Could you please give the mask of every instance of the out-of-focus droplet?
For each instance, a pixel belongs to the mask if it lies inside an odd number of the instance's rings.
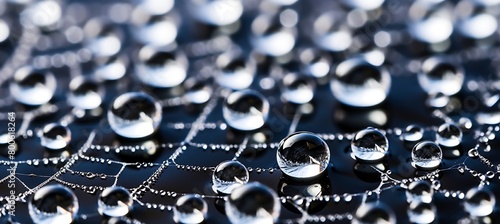
[[[31,67],[23,67],[19,69],[14,73],[12,84],[11,82],[10,87],[10,92],[16,101],[27,105],[36,106],[44,104],[50,101],[54,94],[57,85],[55,77],[52,73],[39,70],[36,70]]]
[[[49,185],[38,189],[28,203],[29,211],[30,216],[34,223],[47,224],[71,224],[75,218],[79,208],[78,200],[75,194],[67,187],[60,185]]]
[[[490,215],[493,211],[494,207],[495,207],[496,199],[493,193],[489,189],[485,188],[477,188],[477,187],[469,190],[466,195],[465,198],[464,208],[471,216],[482,217]]]
[[[113,186],[107,188],[103,190],[98,199],[98,210],[100,214],[112,217],[119,217],[124,216],[129,213],[132,208],[133,200],[131,195],[129,191],[123,187],[117,186]]]
[[[463,134],[460,128],[454,124],[448,123],[446,123],[439,126],[437,131],[436,132],[436,143],[443,146],[448,147],[453,147],[457,146],[461,143]]]
[[[237,90],[247,89],[252,83],[254,79],[256,67],[254,60],[246,60],[242,56],[235,54],[229,53],[225,53],[218,57],[216,61],[217,70],[214,75],[217,83],[223,87],[232,89]]]
[[[269,103],[267,99],[259,93],[253,90],[242,90],[230,94],[225,101],[223,107],[223,116],[229,126],[236,129],[245,131],[249,131],[257,129],[263,126],[268,118],[269,110]]]
[[[364,203],[357,209],[352,221],[353,224],[377,223],[380,224],[396,224],[396,218],[394,213],[391,209],[381,202],[376,203]]]
[[[71,132],[69,128],[61,124],[55,123],[48,123],[50,124],[46,124],[42,130],[40,138],[41,140],[41,145],[49,149],[53,150],[57,150],[65,148],[69,143],[71,140]]]
[[[257,182],[252,182],[237,188],[232,191],[225,204],[225,211],[231,223],[254,223],[271,224],[277,221],[281,209],[281,205],[275,192],[268,187]]]
[[[186,56],[181,51],[171,51],[156,49],[146,46],[141,49],[139,53],[139,62],[136,67],[136,75],[144,84],[158,88],[167,88],[174,87],[180,84],[186,79],[188,63]]]

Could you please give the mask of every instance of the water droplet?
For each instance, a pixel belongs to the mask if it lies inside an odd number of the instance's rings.
[[[78,200],[73,192],[68,188],[61,185],[48,185],[37,190],[29,202],[29,212],[30,216],[35,223],[56,223],[67,224],[72,223],[78,211],[79,206],[78,204]]]
[[[136,75],[140,81],[149,86],[160,88],[168,88],[177,86],[185,80],[187,73],[188,62],[186,56],[179,51],[171,51],[154,49],[148,46],[144,46],[140,51],[139,56],[140,63],[137,64],[136,69]]]
[[[351,142],[351,148],[352,152],[356,159],[364,161],[376,161],[381,159],[385,156],[389,146],[388,141],[385,135],[377,129],[369,127],[356,133],[353,138]]]
[[[115,99],[108,113],[108,120],[111,127],[118,135],[128,138],[141,138],[152,134],[157,129],[162,118],[162,109],[159,103],[153,97],[141,92],[129,92],[121,95]]]
[[[13,77],[13,81],[10,85],[10,93],[14,98],[18,102],[28,105],[36,106],[44,104],[50,101],[54,94],[56,87],[56,80],[53,74],[49,72],[43,72],[39,70],[36,70],[30,67],[22,67],[15,72]]]
[[[441,146],[448,147],[453,147],[457,146],[461,143],[463,134],[462,133],[461,129],[457,126],[453,124],[447,123],[440,125],[436,133],[436,143],[440,144]]]
[[[407,212],[410,222],[415,223],[431,223],[434,221],[436,214],[436,209],[434,205],[430,203],[427,203],[419,201],[415,201],[411,203],[410,202],[409,208]]]
[[[315,20],[313,25],[314,31],[314,36],[313,40],[318,47],[325,50],[333,52],[339,52],[343,51],[347,49],[352,45],[353,41],[352,35],[351,31],[346,28],[343,23],[337,21],[342,21],[339,17],[337,12],[330,11],[321,15]]]
[[[181,197],[177,199],[173,212],[174,212],[174,221],[177,223],[202,223],[207,215],[208,206],[204,199],[197,195],[189,194]]]
[[[183,96],[183,99],[186,103],[191,104],[198,104],[196,105],[207,103],[210,98],[211,97],[213,92],[212,86],[207,80],[187,79],[184,85],[186,90],[186,91]]]
[[[302,132],[296,132],[284,138],[280,143],[277,152],[277,163],[284,174],[296,178],[308,178],[317,176],[326,170],[330,160],[330,153],[329,148],[323,139],[313,133],[300,131]]]
[[[425,203],[432,203],[434,191],[431,185],[426,181],[416,181],[410,183],[406,192],[407,202],[412,202],[421,201]]]
[[[460,127],[463,131],[466,131],[471,129],[473,124],[472,125],[472,121],[469,118],[465,117],[461,117],[458,122],[458,123]]]
[[[98,209],[99,213],[107,216],[114,217],[120,217],[125,215],[129,213],[132,207],[133,201],[132,197],[127,189],[119,186],[113,186],[107,188],[103,190],[99,197],[98,202]]]
[[[297,104],[304,104],[308,103],[312,100],[314,96],[315,86],[313,81],[309,77],[295,73],[288,73],[283,79],[283,89],[281,95],[282,99],[286,102]]]
[[[472,158],[475,158],[479,156],[479,153],[476,148],[473,148],[468,151],[468,156]]]
[[[252,26],[252,31],[253,35],[251,39],[252,44],[257,52],[267,55],[275,57],[284,55],[288,53],[292,50],[295,45],[296,39],[296,30],[292,27],[286,27],[281,24],[277,18],[272,18],[269,16],[264,14],[259,16],[253,21]]]
[[[237,161],[225,161],[218,164],[212,176],[213,188],[214,192],[218,193],[229,194],[236,188],[247,183],[249,179],[249,175],[248,171],[245,166],[241,163]]]
[[[232,53],[226,53],[219,56],[216,61],[217,69],[214,74],[216,82],[221,86],[235,90],[239,90],[246,89],[251,85],[254,79],[255,73],[255,62],[252,60],[246,60],[240,55]]]
[[[36,26],[36,27],[50,30],[55,28],[55,27],[60,20],[62,15],[61,5],[57,1],[49,0],[41,1],[35,2],[29,5],[21,14],[21,23],[26,27]]]
[[[424,129],[421,127],[417,125],[408,125],[405,130],[402,134],[402,139],[409,142],[413,142],[420,141],[422,138],[424,133]]]
[[[71,81],[69,85],[69,89],[70,91],[67,99],[69,104],[80,109],[86,109],[90,110],[94,109],[98,107],[102,104],[102,97],[104,93],[101,86],[96,82],[98,81],[82,76],[78,76]]]
[[[94,75],[96,79],[103,80],[117,80],[121,78],[126,74],[127,70],[128,62],[128,58],[124,55],[119,56],[105,57],[96,58],[95,61],[97,65],[94,71]]]
[[[249,131],[257,129],[263,126],[268,118],[269,110],[269,103],[266,98],[259,93],[253,90],[242,90],[230,94],[225,101],[223,107],[223,116],[227,124],[233,128],[245,131]]]
[[[87,38],[86,45],[86,49],[90,50],[93,55],[97,57],[109,57],[114,55],[118,53],[122,46],[122,41],[118,35],[118,31],[110,24],[106,24],[105,22],[98,19],[92,19],[85,24],[84,28]]]
[[[173,8],[175,0],[141,0],[136,2],[138,2],[138,7],[139,7],[144,10],[148,13],[152,15],[160,15],[164,14],[168,12]]]
[[[464,206],[465,210],[472,216],[481,217],[486,216],[491,214],[495,206],[496,199],[493,193],[489,189],[482,187],[484,188],[473,188],[469,190],[466,194]]]
[[[442,108],[446,106],[447,106],[450,101],[450,97],[440,92],[439,92],[435,94],[429,94],[428,98],[426,100],[426,105],[433,108]]]
[[[460,173],[464,173],[465,171],[465,167],[462,165],[460,165],[457,169]]]
[[[275,192],[268,187],[257,182],[252,182],[237,188],[232,191],[225,204],[225,211],[231,223],[268,223],[270,224],[276,222],[280,213],[281,205]]]
[[[436,94],[441,93],[445,95],[450,96],[458,93],[461,89],[464,78],[464,75],[462,69],[456,65],[450,63],[441,58],[432,57],[428,59],[423,63],[422,68],[422,72],[418,74],[418,80],[420,85],[425,92],[429,94]]]
[[[487,171],[485,175],[486,175],[486,177],[490,179],[494,178],[495,174],[493,171]]]
[[[371,64],[363,58],[353,58],[340,63],[335,70],[334,77],[331,82],[331,90],[336,98],[340,102],[349,106],[358,107],[370,107],[382,103],[386,98],[391,85],[391,78],[388,72],[383,68],[375,66]]]
[[[395,224],[396,222],[395,214],[391,209],[381,202],[375,203],[369,203],[363,204],[357,209],[352,221],[353,224],[374,223]]]
[[[232,24],[236,22],[240,18],[243,13],[243,5],[241,0],[224,0],[202,1],[190,0],[189,3],[191,3],[189,8],[191,11],[191,15],[195,17],[198,20],[204,23],[216,26],[224,26]]]
[[[42,133],[40,137],[41,141],[41,145],[49,149],[53,150],[57,150],[65,148],[69,143],[71,139],[71,132],[69,128],[63,125],[56,123],[50,123],[46,125],[45,125],[42,131]]]
[[[437,168],[440,164],[443,156],[441,148],[436,143],[429,141],[424,141],[418,143],[413,147],[411,155],[412,165],[417,168],[426,169],[433,169]]]

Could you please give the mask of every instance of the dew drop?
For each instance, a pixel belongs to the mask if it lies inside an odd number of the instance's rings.
[[[413,147],[411,154],[412,165],[417,168],[424,169],[433,169],[438,168],[440,164],[443,156],[441,148],[435,143],[430,141],[424,141],[420,142]]]
[[[177,199],[175,206],[173,210],[174,214],[173,220],[177,223],[202,223],[205,219],[207,215],[208,206],[204,199],[197,195],[189,194],[181,197]]]
[[[68,188],[61,185],[48,185],[37,190],[29,202],[29,212],[30,216],[35,223],[56,223],[67,224],[72,223],[75,218],[79,208],[78,200],[73,192]]]
[[[351,142],[351,149],[353,154],[355,158],[364,161],[376,161],[384,158],[388,150],[389,144],[388,146],[388,141],[384,134],[377,129],[369,127],[356,133]]]
[[[269,110],[269,103],[267,99],[259,93],[253,90],[242,90],[230,94],[225,101],[223,107],[223,116],[227,124],[233,128],[245,131],[249,131],[257,129],[263,126],[268,118]]]
[[[249,181],[249,173],[246,167],[241,163],[237,161],[224,161],[219,164],[215,169],[212,176],[212,180],[213,184],[212,188],[216,193],[229,194],[236,188],[245,184]]]

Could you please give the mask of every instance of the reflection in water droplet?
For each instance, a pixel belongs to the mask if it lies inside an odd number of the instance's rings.
[[[55,123],[50,123],[46,125],[45,125],[43,129],[40,137],[41,141],[41,145],[49,149],[54,150],[59,150],[64,148],[68,145],[71,140],[71,132],[69,128],[61,124]]]
[[[179,51],[169,51],[159,50],[146,46],[141,49],[139,53],[140,63],[137,64],[136,69],[136,76],[145,84],[153,87],[162,88],[167,88],[177,86],[185,80],[187,73],[188,62],[184,54]]]
[[[409,142],[413,142],[420,141],[422,138],[424,133],[424,129],[421,127],[417,125],[408,125],[405,130],[402,134],[402,139]]]
[[[236,188],[247,183],[249,179],[249,175],[248,171],[244,165],[237,161],[225,161],[218,164],[212,176],[212,180],[213,184],[212,188],[216,193],[229,194]]]
[[[28,203],[30,216],[35,223],[46,224],[67,224],[72,223],[78,211],[79,206],[78,204],[78,200],[73,192],[65,186],[59,185],[49,185],[38,189]]]
[[[341,103],[355,107],[367,107],[374,106],[383,102],[386,98],[390,88],[391,82],[391,78],[387,70],[375,66],[371,64],[364,59],[360,58],[352,58],[354,59],[349,59],[339,64],[336,69],[330,86],[333,94]]]
[[[453,147],[457,146],[461,143],[463,134],[462,133],[461,129],[457,126],[453,124],[447,123],[440,125],[436,133],[436,143],[437,143],[445,147]]]
[[[265,15],[261,15],[254,20],[252,24],[252,29],[253,35],[251,39],[252,44],[256,51],[266,55],[273,56],[273,57],[282,56],[288,53],[292,50],[295,45],[296,39],[296,30],[292,27],[285,27],[277,20],[269,17]]]
[[[296,132],[286,137],[280,142],[277,154],[277,161],[280,168],[284,174],[296,178],[309,178],[317,176],[325,171],[328,166],[330,159],[330,152],[328,147],[324,140],[312,133],[308,132]]]
[[[412,165],[417,168],[424,169],[433,169],[437,168],[440,164],[443,156],[441,148],[436,143],[429,141],[423,141],[416,144],[412,150],[411,155]]]
[[[194,104],[198,105],[206,103],[210,98],[212,96],[213,90],[211,83],[205,80],[189,79],[184,83],[184,86],[186,90],[183,96],[183,99],[185,103],[190,104]]]
[[[207,215],[208,206],[204,199],[197,195],[189,194],[178,198],[174,208],[174,221],[177,223],[202,223],[205,219]]]
[[[216,81],[220,86],[228,88],[235,90],[239,90],[246,89],[251,85],[254,79],[255,73],[255,63],[251,60],[245,60],[243,57],[229,53],[225,53],[218,57],[216,61],[217,68],[218,68],[214,75]]]
[[[420,85],[424,91],[428,94],[436,94],[441,93],[445,95],[449,96],[453,95],[457,93],[461,90],[464,79],[464,74],[462,68],[443,59],[438,57],[431,57],[424,61],[422,67],[422,71],[418,75],[418,80]]]
[[[123,216],[129,213],[132,208],[133,200],[128,190],[122,187],[118,186],[113,186],[107,188],[103,190],[98,199],[98,210],[100,214],[112,217],[118,217]]]
[[[102,102],[102,98],[103,92],[102,88],[97,81],[92,79],[81,76],[78,76],[71,81],[69,85],[69,89],[70,91],[67,99],[69,104],[77,108],[85,110],[91,110],[96,108],[100,106]]]
[[[16,101],[27,105],[36,106],[44,104],[50,101],[52,98],[56,89],[56,80],[53,74],[49,72],[45,72],[34,69],[30,67],[22,67],[15,72],[13,77],[13,81],[10,85],[10,93]]]
[[[410,222],[415,223],[424,224],[431,223],[434,221],[436,214],[436,209],[434,205],[430,203],[427,203],[419,201],[415,201],[415,202],[410,203],[409,208],[407,212]]]
[[[315,89],[314,82],[306,76],[302,76],[295,73],[290,73],[283,78],[283,88],[281,96],[284,100],[286,102],[297,104],[304,104],[310,102],[313,98]]]
[[[281,209],[281,205],[275,192],[266,186],[256,182],[252,182],[235,189],[232,192],[228,198],[225,205],[225,211],[231,223],[271,224],[277,221]]]
[[[381,202],[371,203],[362,204],[357,210],[351,223],[356,224],[375,223],[382,224],[395,224],[396,222],[395,214],[391,209]]]
[[[351,148],[353,155],[357,159],[364,161],[376,161],[384,158],[388,150],[389,144],[388,146],[388,141],[384,134],[377,129],[369,127],[356,133],[351,142]]]
[[[491,214],[495,206],[496,200],[495,196],[489,189],[485,188],[479,188],[471,188],[467,193],[465,199],[464,207],[467,212],[472,216],[483,217]]]
[[[432,203],[434,191],[431,185],[426,181],[416,181],[410,183],[406,192],[407,201],[410,202],[416,202],[420,201],[426,203]]]
[[[223,107],[223,116],[228,125],[236,129],[246,131],[254,130],[259,128],[263,126],[268,118],[269,110],[269,103],[266,98],[259,93],[253,90],[242,90],[230,94],[225,101]]]
[[[153,97],[141,92],[129,92],[121,95],[114,100],[108,113],[108,120],[111,127],[117,135],[127,138],[141,138],[152,134],[157,129],[162,118],[162,109],[159,103]]]

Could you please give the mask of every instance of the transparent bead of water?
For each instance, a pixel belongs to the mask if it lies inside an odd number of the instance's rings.
[[[467,212],[472,216],[478,217],[482,217],[490,215],[493,211],[495,206],[496,200],[495,196],[489,189],[485,188],[480,188],[476,187],[472,188],[466,193],[464,207]]]
[[[448,105],[450,101],[450,97],[440,92],[439,92],[435,94],[430,94],[426,100],[426,104],[428,107],[437,108],[442,108]]]
[[[236,188],[245,184],[249,181],[249,174],[247,168],[241,163],[237,161],[224,161],[219,164],[215,169],[212,176],[212,180],[213,184],[212,188],[216,193],[229,194]]]
[[[143,10],[152,15],[160,15],[164,14],[168,12],[173,8],[175,1],[173,0],[139,0],[135,1],[138,2],[138,7],[142,8]]]
[[[458,30],[462,35],[468,38],[476,40],[481,40],[490,37],[495,33],[498,28],[498,23],[494,15],[484,9],[488,7],[487,4],[483,4],[476,1],[460,1],[456,6],[455,10],[458,18],[456,22]]]
[[[94,71],[94,77],[99,80],[117,80],[121,78],[126,74],[128,65],[128,58],[123,55],[119,56],[115,56],[94,59],[96,60],[96,67]]]
[[[325,141],[315,134],[308,132],[300,131],[287,136],[280,143],[277,152],[277,163],[284,174],[294,178],[309,178],[317,176],[325,171],[330,161],[330,153],[329,148]]]
[[[165,15],[152,15],[142,10],[138,9],[133,11],[131,18],[133,34],[134,38],[139,42],[145,45],[153,47],[164,47],[174,43],[176,38],[178,34],[178,28],[176,23],[173,18]]]
[[[318,47],[325,50],[332,52],[339,52],[344,51],[350,47],[353,42],[352,33],[345,25],[337,12],[329,11],[319,16],[314,22],[313,27],[314,31],[313,40]]]
[[[281,203],[279,202],[277,194],[270,188],[257,182],[252,182],[244,185],[233,190],[226,201],[225,206],[225,211],[228,218],[231,223],[270,224],[276,222],[279,216],[281,208]]]
[[[436,207],[432,204],[419,201],[414,201],[416,202],[411,202],[408,209],[407,214],[409,218],[409,221],[413,223],[424,224],[432,223],[435,219],[436,215]]]
[[[206,24],[217,26],[224,26],[232,24],[239,20],[243,13],[243,2],[240,0],[216,0],[202,1],[190,0],[189,3],[191,3],[190,8],[192,15],[198,20]]]
[[[389,148],[388,141],[385,135],[377,129],[369,127],[356,133],[353,138],[351,142],[351,148],[353,156],[357,159],[364,161],[376,161],[384,158]]]
[[[415,202],[420,201],[426,203],[431,203],[433,199],[434,190],[429,182],[425,181],[415,181],[410,183],[406,192],[406,194],[407,202],[412,203],[410,202]]]
[[[266,15],[261,15],[254,20],[252,24],[252,33],[251,42],[256,51],[262,54],[271,56],[275,57],[282,56],[288,53],[292,50],[295,45],[296,39],[296,31],[294,26],[288,27],[277,21],[277,19],[274,19]]]
[[[162,110],[161,106],[153,97],[141,92],[129,92],[121,95],[114,100],[109,110],[107,115],[109,123],[114,132],[119,135],[126,138],[141,138],[153,134],[160,124],[162,117]]]
[[[436,143],[437,143],[442,146],[447,147],[455,147],[459,145],[461,143],[463,135],[461,129],[457,126],[454,124],[446,123],[439,126],[437,131],[436,134]]]
[[[443,156],[442,151],[438,144],[430,141],[424,141],[416,144],[413,148],[411,154],[411,158],[412,162],[411,163],[415,168],[424,169],[433,169],[438,168],[440,164]]]
[[[29,201],[28,207],[30,216],[34,223],[45,224],[71,224],[75,218],[79,208],[78,200],[75,194],[67,187],[60,185],[47,185],[37,190],[33,196]]]
[[[420,141],[423,137],[424,132],[425,132],[423,128],[417,125],[408,125],[405,129],[405,130],[401,135],[401,136],[404,141],[413,142]]]
[[[442,44],[448,40],[453,32],[453,21],[451,7],[446,1],[414,1],[411,6],[408,14],[410,21],[408,25],[408,29],[411,36],[418,41],[429,44]],[[427,32],[430,30],[434,30],[436,32]]]
[[[205,219],[207,215],[208,206],[205,200],[197,195],[189,194],[179,197],[177,200],[175,206],[173,210],[174,214],[174,221],[177,223],[184,223],[188,224],[202,223]]]
[[[313,81],[308,77],[294,73],[288,73],[283,79],[283,89],[281,95],[282,99],[286,102],[297,104],[304,104],[308,103],[312,100],[314,96],[315,86]]]
[[[57,84],[56,85],[56,80],[53,74],[49,72],[45,72],[40,70],[36,70],[31,67],[22,67],[15,72],[12,81],[10,85],[10,93],[13,98],[18,102],[24,104],[32,106],[36,106],[44,104],[51,100],[55,92]]]
[[[188,63],[184,54],[179,51],[158,50],[147,46],[141,49],[139,53],[140,63],[137,64],[136,69],[136,74],[140,81],[147,85],[158,88],[167,88],[174,87],[180,84],[186,79]]]
[[[84,27],[85,32],[87,37],[86,44],[85,42],[86,47],[94,56],[99,57],[108,57],[116,55],[120,50],[122,46],[122,41],[119,36],[117,31],[116,31],[111,24],[106,24],[102,21],[97,19],[93,19],[86,23]]]
[[[330,83],[331,91],[338,101],[349,106],[356,107],[369,107],[377,105],[383,102],[388,95],[391,84],[391,78],[386,69],[372,65],[363,58],[354,58],[343,61],[339,64],[334,73],[334,77]]]
[[[98,199],[98,211],[101,215],[105,215],[111,217],[119,217],[124,216],[130,212],[132,208],[133,202],[132,196],[128,190],[122,187],[118,186],[107,187],[107,188],[103,190]]]
[[[40,138],[41,142],[41,145],[49,149],[53,150],[57,150],[65,148],[69,143],[71,140],[71,132],[69,128],[68,127],[58,123],[49,123],[44,126],[42,130]]]
[[[223,116],[227,124],[233,128],[244,131],[249,131],[257,129],[263,126],[268,118],[269,110],[269,103],[267,99],[258,92],[253,90],[241,90],[230,94],[225,101],[223,107]]]
[[[463,69],[459,66],[451,63],[442,58],[436,57],[433,57],[426,59],[422,65],[422,71],[418,75],[418,81],[421,87],[426,93],[431,95],[441,93],[445,95],[449,96],[453,95],[457,93],[461,90],[464,79],[464,74]]]
[[[67,97],[68,103],[74,107],[81,109],[91,110],[99,107],[102,103],[102,99],[104,92],[100,84],[96,80],[82,76],[78,76],[71,81],[69,85],[69,92]]]
[[[376,203],[372,202],[370,203],[365,203],[360,206],[356,211],[354,215],[353,219],[351,223],[354,224],[377,223],[384,224],[396,224],[396,218],[394,212],[387,206],[381,202]]]
[[[314,48],[307,48],[301,52],[299,56],[300,60],[303,65],[302,71],[306,74],[312,77],[317,78],[321,78],[326,77],[329,73],[331,69],[331,59],[328,54],[322,53],[318,50]]]
[[[214,75],[216,81],[220,86],[228,88],[235,90],[239,90],[246,89],[251,85],[254,79],[256,66],[254,60],[246,60],[240,56],[226,53],[218,57],[216,61],[217,70]]]
[[[26,27],[37,26],[35,27],[52,30],[54,27],[60,21],[62,14],[61,4],[56,1],[52,0],[44,0],[42,1],[38,1],[34,3],[29,5],[21,14],[21,23]]]
[[[209,101],[209,100],[212,95],[213,91],[212,84],[205,80],[189,79],[184,83],[185,90],[186,90],[183,96],[183,101],[188,104],[203,104]]]

